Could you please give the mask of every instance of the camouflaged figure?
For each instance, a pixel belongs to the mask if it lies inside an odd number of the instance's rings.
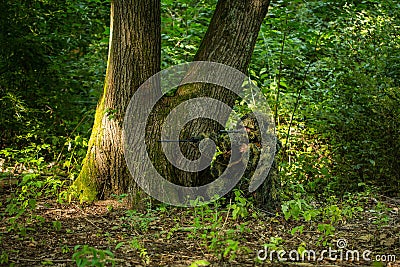
[[[240,154],[249,153],[248,162],[244,174],[235,188],[240,190],[244,193],[245,197],[253,197],[258,206],[268,211],[273,211],[279,206],[279,194],[278,194],[280,182],[276,162],[274,160],[267,177],[257,190],[251,193],[248,190],[251,179],[260,160],[261,150],[261,138],[259,126],[255,117],[254,114],[251,113],[240,118],[247,133],[248,139],[248,143],[237,144],[233,146],[239,149]],[[211,174],[213,179],[217,179],[224,172],[228,165],[230,160],[233,162],[230,164],[242,164],[238,167],[240,168],[244,167],[244,162],[241,161],[242,157],[230,159],[232,154],[230,139],[228,134],[213,134],[206,137],[213,139],[217,146],[217,152],[211,167]],[[241,142],[244,138],[235,136],[236,142]],[[225,197],[230,198],[234,198],[232,191]],[[280,148],[280,142],[278,141],[276,149],[276,154]],[[261,158],[261,168],[263,167]]]

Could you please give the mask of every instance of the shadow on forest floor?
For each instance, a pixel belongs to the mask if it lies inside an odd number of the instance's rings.
[[[5,266],[40,266],[44,265],[61,266],[77,266],[76,260],[80,258],[93,262],[96,257],[107,266],[111,266],[111,255],[116,266],[259,266],[263,265],[290,266],[294,265],[345,266],[400,266],[400,222],[399,213],[400,201],[381,196],[365,199],[364,211],[359,213],[350,220],[343,218],[334,225],[334,230],[322,229],[320,225],[331,225],[324,221],[285,220],[283,216],[269,217],[257,210],[249,208],[246,218],[232,218],[232,208],[223,207],[193,208],[158,207],[142,213],[126,209],[123,203],[116,200],[100,201],[90,204],[71,203],[67,204],[60,204],[54,199],[37,199],[35,208],[22,214],[16,221],[12,222],[13,216],[7,216],[6,205],[0,206],[0,212],[3,216],[0,226],[0,258]],[[269,253],[273,250],[285,250],[287,261],[279,262],[277,253],[268,254],[265,261],[257,260],[257,251],[262,250],[267,243]],[[15,187],[4,182],[0,184],[1,202],[5,204]],[[305,249],[315,251],[319,257],[310,260],[296,261],[296,253]],[[373,223],[378,215],[375,205],[377,201],[385,204],[386,210],[383,223]],[[327,253],[320,261],[322,250],[337,250],[338,246],[342,246],[342,253],[337,252],[330,260]],[[374,260],[377,255],[385,256],[387,261],[381,264]],[[359,252],[359,260],[347,253],[355,250]],[[368,250],[372,252],[366,256],[372,261],[363,259],[362,253]],[[80,255],[73,258],[75,252]]]

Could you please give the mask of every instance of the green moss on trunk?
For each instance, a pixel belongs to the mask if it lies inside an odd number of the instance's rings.
[[[104,86],[104,92],[102,97],[97,107],[95,117],[94,123],[90,139],[88,146],[87,154],[83,162],[82,169],[78,177],[74,182],[72,186],[80,200],[80,201],[91,202],[98,199],[98,175],[96,161],[96,153],[100,153],[98,149],[102,138],[102,121],[104,114],[105,107],[104,102],[104,97],[106,90],[106,86]]]
[[[92,175],[92,171],[93,171],[95,167],[94,162],[92,157],[86,157],[84,161],[83,162],[83,166],[81,171],[78,177],[73,184],[73,187],[77,194],[81,202],[91,202],[95,200],[97,200],[98,191],[96,187],[96,183],[95,179],[97,179]]]

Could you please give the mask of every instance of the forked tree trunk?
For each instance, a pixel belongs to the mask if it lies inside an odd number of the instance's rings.
[[[126,167],[123,153],[122,124],[125,110],[136,89],[149,77],[159,71],[160,61],[160,4],[158,0],[136,1],[113,0],[111,11],[111,35],[108,66],[103,96],[99,102],[96,112],[95,122],[89,144],[88,152],[80,175],[74,184],[84,201],[108,197],[111,193],[120,194],[129,191],[132,203],[136,204],[137,197],[141,192],[132,181]],[[216,9],[206,34],[195,57],[199,61],[211,61],[225,64],[246,73],[262,21],[266,15],[270,0],[219,0]],[[148,130],[150,134],[146,140],[149,148],[148,152],[157,170],[164,176],[174,183],[189,186],[195,186],[209,183],[206,173],[187,173],[172,167],[164,155],[159,142],[161,126],[166,114],[181,102],[193,98],[205,96],[217,99],[232,107],[238,97],[223,88],[201,84],[181,86],[174,97],[164,97],[156,106],[153,113],[149,118]],[[222,127],[210,120],[196,120],[189,123],[183,132],[183,137],[204,132],[218,131]],[[199,151],[189,146],[183,146],[182,150],[188,159],[194,159],[199,156]],[[268,195],[270,186],[259,188]]]
[[[104,92],[97,106],[94,125],[90,139],[87,154],[81,172],[74,185],[82,200],[87,201],[106,198],[113,194],[127,193],[130,176],[128,172],[124,158],[122,136],[122,123],[127,105],[138,87],[151,76],[160,71],[161,41],[160,0],[112,0],[111,5],[111,13],[110,40],[107,71],[105,81]]]

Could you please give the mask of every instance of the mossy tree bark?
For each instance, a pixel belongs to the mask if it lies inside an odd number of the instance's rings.
[[[87,201],[106,198],[113,194],[119,194],[126,193],[130,178],[124,158],[122,136],[122,124],[126,107],[138,87],[151,76],[160,71],[161,41],[160,0],[143,0],[139,1],[129,0],[112,0],[111,5],[111,29],[107,71],[105,81],[104,91],[96,109],[95,121],[89,143],[87,154],[80,174],[74,184],[82,200]]]
[[[219,1],[207,32],[194,59],[198,61],[209,61],[222,63],[246,73],[260,28],[268,9],[269,0],[225,0]],[[235,94],[223,88],[206,84],[193,84],[180,87],[174,97],[166,97],[159,103],[154,112],[152,120],[153,136],[149,140],[150,147],[148,151],[156,169],[173,183],[185,186],[197,186],[207,184],[213,180],[208,169],[198,173],[186,172],[174,167],[166,158],[162,152],[161,143],[154,140],[161,140],[161,126],[165,118],[166,111],[171,110],[185,100],[200,97],[212,97],[232,107],[237,99]],[[275,207],[278,199],[275,188],[277,184],[276,177],[276,168],[272,168],[273,177],[269,177],[268,182],[264,184],[257,190],[256,199],[262,205],[266,207]],[[187,139],[191,136],[195,136],[205,132],[216,132],[223,127],[214,121],[206,119],[197,119],[188,123],[182,132],[181,139]],[[186,157],[191,160],[199,159],[200,154],[199,150],[191,144],[181,142],[181,150]],[[268,197],[260,196],[263,194],[272,195]]]
[[[133,184],[124,161],[122,135],[122,124],[125,110],[136,89],[149,77],[160,70],[160,5],[159,0],[134,1],[113,0],[111,6],[111,34],[108,65],[103,95],[97,107],[94,125],[87,154],[80,175],[74,184],[84,200],[91,200],[109,197],[112,193],[117,194],[128,192],[132,195],[136,195],[141,192]],[[268,10],[269,0],[219,0],[207,32],[194,59],[200,61],[211,61],[225,64],[246,73],[261,24]],[[194,186],[208,183],[211,176],[207,176],[207,170],[201,173],[191,173],[182,171],[173,167],[162,152],[161,144],[156,141],[160,139],[161,126],[168,112],[179,104],[188,99],[205,96],[214,98],[230,106],[234,105],[237,96],[225,89],[203,84],[195,84],[180,87],[174,97],[164,97],[156,106],[152,115],[149,119],[148,129],[149,135],[146,139],[149,155],[158,171],[172,182],[187,186]],[[189,122],[182,132],[183,138],[205,132],[217,131],[222,127],[217,123],[211,120],[200,119]],[[191,146],[182,145],[182,150],[188,159],[196,159],[199,155],[199,151]],[[268,184],[264,189],[268,192]]]

